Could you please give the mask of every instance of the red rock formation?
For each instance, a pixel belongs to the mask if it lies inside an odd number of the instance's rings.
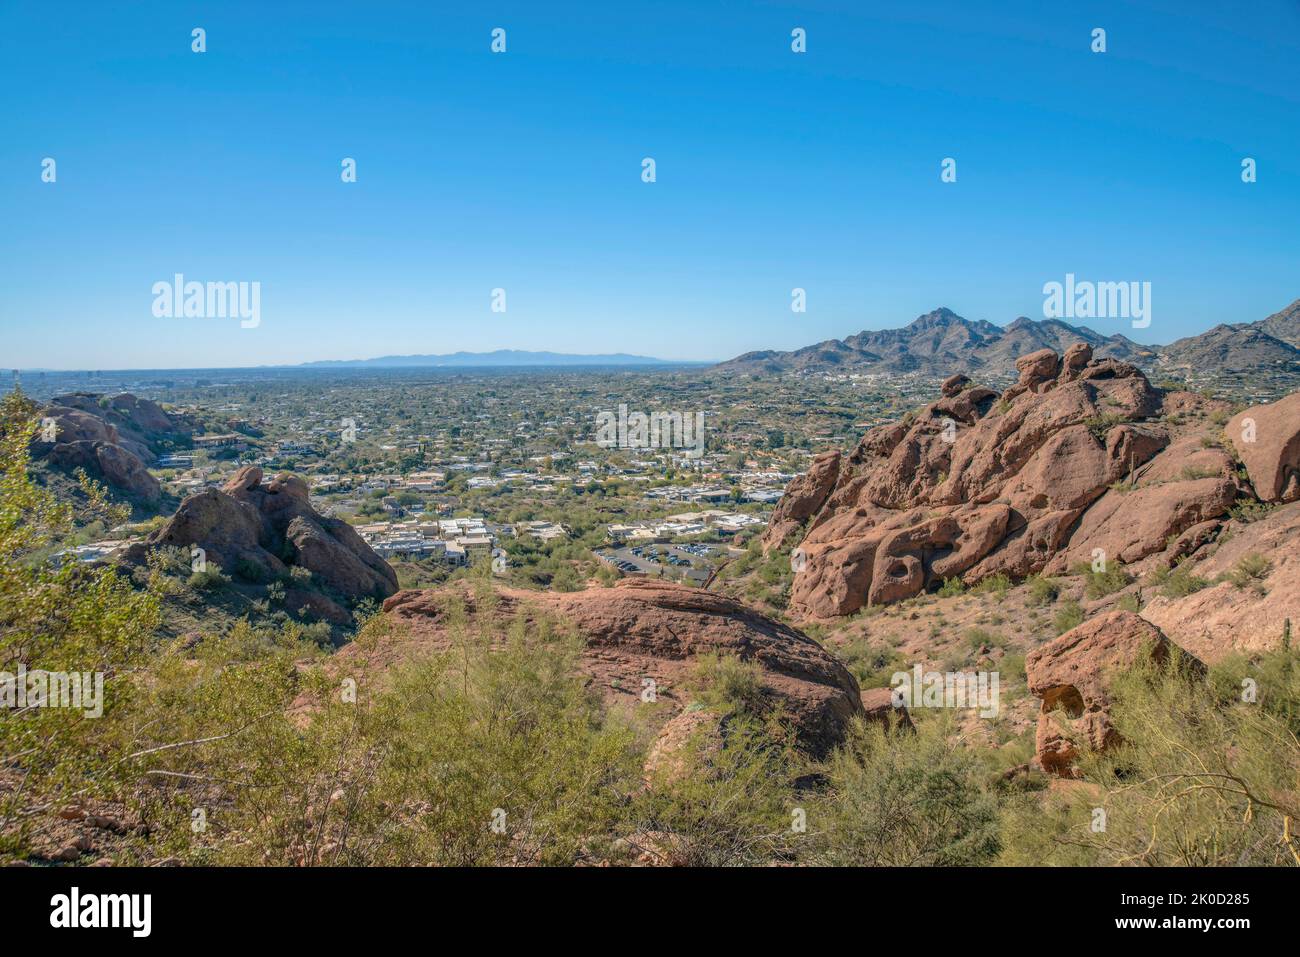
[[[157,480],[148,472],[143,455],[152,461],[152,453],[137,444],[129,446],[121,438],[116,427],[102,418],[86,411],[58,406],[50,406],[41,411],[42,418],[53,420],[54,441],[44,441],[44,430],[36,436],[32,444],[33,455],[47,459],[54,466],[71,471],[78,468],[84,469],[89,477],[103,481],[113,488],[141,502],[153,502],[161,496],[161,488]]]
[[[1240,491],[1230,460],[1220,449],[1204,449],[1197,438],[1170,447],[1171,430],[1158,419],[1164,397],[1136,367],[1113,360],[1092,361],[1089,346],[1079,343],[1060,357],[1047,349],[1019,359],[1019,381],[1001,396],[954,376],[944,382],[941,398],[900,422],[871,428],[846,461],[831,452],[817,458],[817,474],[797,478],[763,541],[768,549],[778,547],[802,524],[801,559],[791,591],[790,613],[812,619],[849,615],[863,606],[906,599],[955,576],[969,583],[998,573],[1021,577],[1093,557],[1096,549],[1123,563],[1142,559],[1187,536],[1185,548],[1214,529]]]
[[[149,536],[144,544],[128,551],[128,558],[140,559],[149,548],[164,546],[204,548],[207,559],[231,573],[254,565],[265,578],[276,578],[286,573],[291,565],[306,568],[322,582],[346,598],[387,597],[398,589],[396,574],[345,521],[319,516],[310,504],[307,486],[300,478],[283,474],[263,484],[261,468],[250,465],[239,470],[221,490],[207,488],[184,500],[168,522]],[[321,615],[337,619],[337,612]]]
[[[1263,501],[1286,502],[1300,500],[1300,391],[1273,403],[1249,408],[1234,417],[1225,430],[1244,464],[1257,496]]]
[[[1029,691],[1042,702],[1036,737],[1037,762],[1048,772],[1068,777],[1076,775],[1073,765],[1082,746],[1098,752],[1115,743],[1117,737],[1109,712],[1112,674],[1146,659],[1163,664],[1171,654],[1180,657],[1190,670],[1204,670],[1200,662],[1166,639],[1157,626],[1128,611],[1113,611],[1088,620],[1026,656],[1025,667]]]
[[[447,602],[455,595],[471,618],[487,613],[504,628],[520,614],[533,619],[546,616],[573,629],[585,642],[581,666],[610,702],[637,707],[647,686],[670,715],[690,703],[683,687],[695,656],[708,652],[733,655],[761,666],[764,695],[784,712],[804,748],[820,757],[841,741],[851,718],[864,714],[859,689],[850,672],[831,654],[799,631],[756,612],[735,599],[672,583],[625,579],[613,587],[566,593],[497,589],[491,608],[481,607],[472,588],[462,585],[436,590],[399,592],[383,603],[387,619],[397,627],[373,646],[347,645],[335,657],[338,666],[380,670],[396,662],[448,647]]]
[[[1258,653],[1279,647],[1288,619],[1296,636],[1300,638],[1300,522],[1300,501],[1280,506],[1258,521],[1232,524],[1233,535],[1221,537],[1216,546],[1199,554],[1191,544],[1185,548],[1196,560],[1191,572],[1211,585],[1176,599],[1157,594],[1143,607],[1142,616],[1153,622],[1174,642],[1211,664],[1234,652]],[[1245,560],[1266,561],[1254,580],[1233,580]]]

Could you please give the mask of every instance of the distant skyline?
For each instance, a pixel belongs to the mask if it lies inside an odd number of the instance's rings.
[[[7,4],[0,8],[0,80],[6,93],[0,162],[0,367],[63,369],[227,368],[504,349],[713,361],[903,325],[942,305],[971,320],[1043,319],[1044,285],[1074,275],[1085,281],[1151,283],[1150,325],[1135,328],[1126,318],[1066,318],[1101,333],[1162,345],[1220,324],[1258,321],[1300,297],[1300,3],[1265,0],[1243,11],[1211,2],[1101,2],[1069,7],[1011,0],[1000,3],[660,3],[645,5],[503,3],[466,12],[426,3],[274,5],[251,3]],[[259,284],[259,321],[156,315],[154,287],[178,274],[196,282]],[[791,312],[792,289],[806,289],[806,312]],[[805,29],[807,53],[791,51],[793,28]],[[205,30],[206,52],[191,52],[193,28]],[[506,52],[491,52],[493,29],[505,29]],[[343,159],[356,160],[356,182],[341,181]],[[956,182],[940,180],[944,159],[956,160]],[[1105,29],[1106,52],[1092,52],[1094,28]],[[656,182],[642,182],[644,158],[654,158]],[[1242,182],[1243,160],[1254,160],[1257,182]],[[46,157],[54,159],[55,182],[41,181]]]

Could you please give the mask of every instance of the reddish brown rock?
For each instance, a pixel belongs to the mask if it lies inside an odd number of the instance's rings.
[[[897,694],[889,687],[864,690],[861,695],[865,720],[870,723],[878,723],[890,728],[912,731],[915,727],[901,695]]]
[[[141,455],[153,458],[147,449],[134,450],[124,445],[116,427],[88,411],[58,406],[51,406],[42,410],[42,430],[32,443],[33,455],[47,459],[54,466],[69,471],[83,469],[89,477],[99,480],[141,502],[154,502],[161,496],[161,487],[149,472]],[[47,426],[53,431],[54,441],[46,441]]]
[[[1238,494],[1234,479],[1220,476],[1141,487],[1131,491],[1118,489],[1109,491],[1082,516],[1066,547],[1048,562],[1046,569],[1050,574],[1064,572],[1078,562],[1091,562],[1098,556],[1125,564],[1132,564],[1169,547],[1188,529],[1226,515]]]
[[[1256,495],[1264,502],[1288,502],[1300,499],[1300,391],[1273,403],[1251,407],[1233,417],[1225,431],[1245,466]]]
[[[581,665],[610,702],[637,708],[648,686],[671,715],[689,703],[683,687],[695,656],[708,652],[733,655],[761,666],[764,695],[780,708],[796,732],[802,748],[822,756],[843,739],[849,720],[863,713],[857,681],[836,658],[803,633],[763,615],[734,599],[672,583],[625,579],[613,587],[566,593],[498,589],[491,607],[481,607],[472,589],[463,585],[432,591],[401,591],[384,602],[385,617],[396,627],[374,647],[347,646],[336,655],[338,666],[378,669],[423,653],[436,653],[448,647],[447,607],[453,597],[462,603],[470,619],[488,613],[504,627],[519,615],[535,620],[545,615],[572,628],[585,642]]]
[[[941,385],[941,395],[944,397],[953,397],[957,395],[970,384],[970,380],[967,376],[960,374],[954,374],[943,381]]]
[[[765,548],[779,547],[791,533],[799,528],[822,507],[838,479],[841,455],[837,450],[816,456],[807,472],[792,481],[775,509],[764,538]]]
[[[163,546],[204,548],[206,559],[231,572],[247,576],[253,567],[262,579],[280,578],[291,565],[308,569],[320,582],[350,601],[367,597],[382,598],[393,594],[398,588],[396,574],[346,522],[321,516],[311,506],[305,483],[297,477],[281,475],[264,484],[261,469],[250,465],[239,470],[221,489],[205,489],[185,499],[168,522],[149,536],[145,543],[128,552],[128,557],[140,559],[149,548]],[[338,617],[320,608],[321,617]]]
[[[1300,639],[1300,501],[1279,506],[1257,521],[1231,524],[1232,535],[1223,535],[1203,556],[1193,546],[1186,549],[1196,559],[1189,570],[1210,585],[1178,599],[1155,594],[1141,612],[1178,645],[1211,664],[1235,652],[1258,653],[1278,648],[1290,621],[1295,643]],[[1242,577],[1241,568],[1259,568],[1255,576]]]
[[[1156,423],[1142,422],[1159,412],[1161,395],[1134,366],[1108,360],[1093,362],[1086,347],[1069,351],[1065,362],[1049,351],[1022,358],[1020,390],[1008,390],[999,402],[996,392],[976,387],[947,388],[945,396],[899,422],[872,428],[839,468],[832,487],[823,495],[827,474],[819,475],[815,509],[807,520],[790,601],[791,613],[808,618],[829,618],[853,613],[864,605],[897,601],[936,587],[947,577],[964,577],[969,583],[997,572],[1020,576],[1040,572],[1070,538],[1081,516],[1117,482],[1132,475],[1169,443],[1168,433]],[[783,540],[794,527],[784,521],[767,543]],[[814,508],[813,499],[800,492],[803,509]]]
[[[1029,691],[1042,702],[1036,738],[1037,760],[1046,771],[1063,776],[1074,776],[1073,766],[1081,746],[1098,752],[1114,744],[1117,738],[1109,713],[1112,675],[1145,660],[1164,663],[1171,654],[1181,658],[1189,669],[1202,670],[1201,663],[1167,640],[1157,627],[1130,611],[1111,611],[1091,619],[1026,655],[1025,668]]]

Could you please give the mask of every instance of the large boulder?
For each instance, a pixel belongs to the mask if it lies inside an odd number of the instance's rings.
[[[41,412],[42,429],[32,442],[32,454],[63,470],[84,469],[87,475],[141,503],[154,503],[162,496],[161,485],[148,471],[148,465],[157,460],[151,443],[161,440],[180,440],[189,435],[189,422],[171,416],[155,403],[125,393],[111,398],[89,393],[71,393],[55,397]]]
[[[1083,747],[1100,753],[1119,739],[1110,717],[1112,679],[1115,673],[1148,660],[1162,665],[1172,654],[1191,670],[1202,670],[1201,663],[1167,640],[1157,627],[1136,614],[1118,609],[1092,618],[1026,655],[1025,666],[1028,689],[1041,703],[1036,739],[1036,760],[1047,772],[1067,777],[1076,776],[1075,761]]]
[[[281,475],[264,484],[261,468],[249,466],[240,469],[221,489],[205,489],[185,499],[168,522],[149,536],[145,543],[127,554],[139,559],[148,549],[163,546],[204,549],[206,559],[233,573],[247,574],[256,566],[258,577],[275,578],[294,566],[310,570],[317,579],[346,599],[385,598],[398,590],[396,574],[347,523],[319,515],[310,504],[306,483],[294,476]]]
[[[908,599],[954,576],[970,582],[995,574],[1022,576],[1042,571],[1070,539],[1082,517],[1115,484],[1129,478],[1170,443],[1170,435],[1155,419],[1163,397],[1136,367],[1111,360],[1093,361],[1087,346],[1069,349],[1064,360],[1049,350],[1021,358],[1019,383],[1002,395],[955,377],[946,381],[940,398],[901,421],[871,428],[846,460],[823,457],[820,471],[791,483],[796,495],[788,512],[779,513],[765,544],[778,546],[798,524],[804,527],[790,603],[791,613],[809,619],[848,615],[867,605]],[[1207,516],[1215,510],[1208,505],[1192,514]],[[1164,526],[1181,526],[1183,516]]]
[[[1251,407],[1236,415],[1228,424],[1226,432],[1243,463],[1256,494],[1261,500],[1271,502],[1288,502],[1300,499],[1300,391],[1273,403]]]
[[[803,749],[822,757],[843,740],[850,720],[864,713],[858,686],[850,672],[831,654],[800,631],[765,616],[734,599],[665,581],[623,580],[613,587],[566,593],[497,589],[490,604],[481,603],[473,588],[463,584],[430,591],[401,591],[384,602],[385,617],[391,625],[377,642],[348,645],[336,655],[336,667],[375,670],[423,654],[440,652],[449,646],[449,606],[454,599],[472,620],[488,614],[496,632],[505,634],[509,623],[520,616],[535,621],[543,617],[573,629],[585,643],[580,665],[608,701],[621,706],[640,707],[646,688],[653,688],[660,718],[667,720],[691,703],[686,683],[696,657],[709,652],[735,656],[760,665],[764,695],[790,722]],[[684,719],[683,732],[696,723]]]

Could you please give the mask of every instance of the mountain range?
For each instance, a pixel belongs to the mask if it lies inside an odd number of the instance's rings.
[[[1183,338],[1167,346],[1142,345],[1120,334],[1107,335],[1055,319],[1035,320],[1022,316],[1004,327],[984,320],[970,321],[943,307],[918,317],[902,328],[862,332],[844,339],[831,339],[788,352],[767,350],[747,353],[713,367],[719,371],[753,374],[798,372],[917,373],[947,375],[956,370],[994,375],[1012,374],[1016,358],[1047,347],[1061,353],[1074,342],[1087,342],[1096,357],[1122,359],[1144,368],[1170,371],[1251,371],[1283,369],[1300,372],[1300,303],[1299,299],[1285,309],[1256,323],[1222,324],[1198,336]]]
[[[588,355],[501,349],[489,352],[457,352],[449,354],[423,354],[348,360],[325,360],[303,363],[301,367],[328,368],[490,367],[545,366],[643,366],[698,365],[707,363],[667,360],[650,357],[618,353],[614,354]]]

